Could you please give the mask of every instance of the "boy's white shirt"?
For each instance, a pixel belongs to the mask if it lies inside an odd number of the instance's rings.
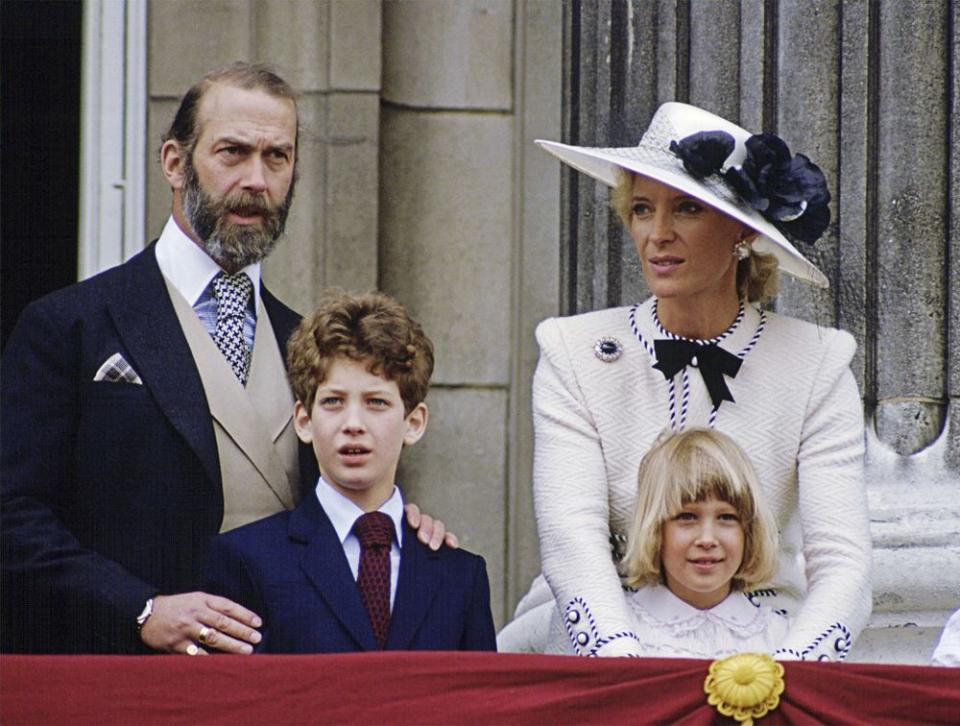
[[[316,496],[335,530],[343,548],[354,579],[358,578],[361,550],[359,541],[353,531],[354,524],[365,512],[352,501],[334,488],[321,476],[316,487]],[[394,538],[391,545],[390,562],[390,597],[391,611],[394,604],[398,581],[403,532],[402,525],[404,512],[402,495],[399,489],[394,485],[392,495],[377,509],[392,518],[394,525]]]

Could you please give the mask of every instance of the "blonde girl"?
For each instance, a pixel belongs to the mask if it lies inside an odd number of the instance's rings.
[[[744,452],[731,438],[715,430],[698,428],[661,436],[639,464],[637,504],[625,558],[621,563],[638,654],[656,657],[714,658],[745,651],[774,652],[781,644],[790,626],[786,616],[761,603],[762,594],[747,592],[769,581],[775,571],[778,546],[777,532],[751,464]],[[576,607],[567,609],[562,618],[567,633],[554,629],[552,652],[563,652],[565,642],[592,641],[595,635]]]

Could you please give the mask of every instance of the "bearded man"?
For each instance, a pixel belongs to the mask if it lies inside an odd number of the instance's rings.
[[[90,653],[175,652],[201,654],[213,649],[248,654],[260,639],[261,618],[236,603],[195,590],[211,536],[295,505],[318,477],[313,451],[298,442],[292,423],[294,400],[286,379],[283,350],[300,317],[277,300],[261,283],[261,263],[283,232],[296,181],[298,123],[296,95],[286,82],[264,67],[239,63],[204,77],[186,93],[161,147],[160,162],[173,194],[172,213],[158,240],[126,263],[34,302],[23,313],[4,353],[2,372],[2,459],[0,541],[3,652]],[[439,548],[444,527],[413,509],[407,513],[420,538]]]

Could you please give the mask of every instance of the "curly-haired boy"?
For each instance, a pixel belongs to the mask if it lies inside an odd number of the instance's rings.
[[[205,570],[207,591],[225,595],[261,614],[263,621],[257,652],[343,652],[367,650],[496,650],[489,600],[489,588],[484,559],[463,550],[443,548],[437,553],[418,541],[415,532],[404,522],[402,494],[394,479],[403,447],[419,441],[429,421],[425,397],[433,367],[433,345],[401,304],[378,292],[355,296],[335,292],[293,333],[288,346],[289,375],[296,398],[294,421],[299,438],[313,447],[321,473],[315,493],[292,512],[284,512],[216,537]]]

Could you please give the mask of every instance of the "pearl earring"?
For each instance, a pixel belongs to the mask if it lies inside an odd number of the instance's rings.
[[[734,246],[732,254],[739,260],[743,260],[749,257],[751,250],[749,243],[743,240],[742,240]]]

